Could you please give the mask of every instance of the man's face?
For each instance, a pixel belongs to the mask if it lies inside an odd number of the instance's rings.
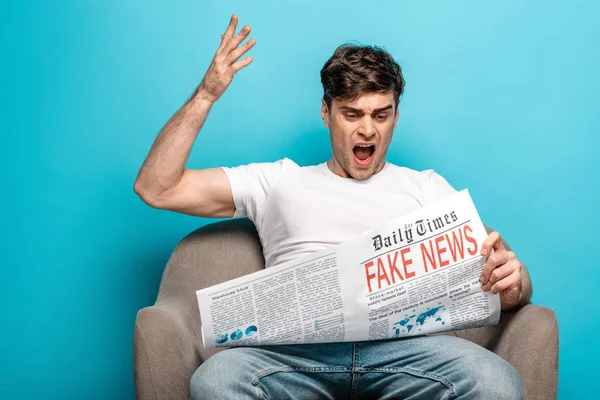
[[[371,93],[365,94],[350,102],[339,102],[333,99],[330,111],[323,99],[321,112],[325,125],[329,128],[333,153],[333,157],[328,162],[329,168],[339,176],[361,180],[366,179],[379,172],[384,166],[387,152],[399,115],[396,109],[393,94],[394,93]]]

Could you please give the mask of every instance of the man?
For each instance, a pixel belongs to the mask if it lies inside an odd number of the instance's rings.
[[[254,163],[234,168],[184,169],[190,150],[212,106],[224,92],[237,72],[251,63],[252,56],[238,61],[256,42],[252,39],[241,45],[251,30],[247,25],[236,35],[237,18],[234,14],[208,70],[194,94],[163,128],[142,167],[135,184],[135,192],[150,206],[205,217],[225,217],[248,216],[257,227],[268,267],[347,241],[378,224],[436,201],[454,190],[443,178],[431,170],[419,172],[387,163],[386,155],[399,115],[398,104],[405,85],[401,69],[388,53],[378,48],[359,46],[340,46],[320,72],[324,90],[321,113],[325,126],[329,129],[333,155],[327,163],[302,168],[287,158],[273,163]],[[333,399],[367,398],[454,399],[511,399],[524,397],[520,375],[504,360],[480,346],[452,336],[423,336],[397,340],[365,342],[236,348],[213,355],[195,372],[191,380],[190,396],[194,399]],[[507,309],[527,303],[531,296],[531,283],[525,268],[512,252],[506,249],[499,234],[492,231],[482,245],[482,255],[489,256],[481,276],[482,290],[500,293],[502,308]]]

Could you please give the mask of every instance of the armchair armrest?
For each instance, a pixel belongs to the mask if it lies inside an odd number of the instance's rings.
[[[260,241],[253,223],[247,219],[235,219],[210,224],[202,227],[186,236],[178,245],[172,255],[163,273],[156,304],[142,309],[137,314],[134,330],[134,369],[137,398],[141,400],[185,399],[189,398],[189,385],[191,376],[203,361],[221,349],[205,349],[201,342],[201,324],[195,291],[200,289],[262,269],[264,265]]]
[[[141,309],[137,315],[134,330],[134,372],[136,384],[137,397],[141,399],[180,399],[188,397],[190,376],[201,363],[193,342],[193,338],[181,314],[175,305],[163,303]]]
[[[527,304],[513,313],[506,313],[507,321],[502,334],[492,350],[509,362],[520,373],[524,383],[525,393],[525,398],[529,400],[536,399],[553,399],[557,397],[558,381],[558,344],[559,338],[557,318],[554,311],[549,308],[532,304]]]

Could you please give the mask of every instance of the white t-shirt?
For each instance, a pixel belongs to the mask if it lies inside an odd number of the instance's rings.
[[[382,223],[401,216],[455,192],[445,179],[430,169],[420,172],[386,162],[381,171],[365,180],[340,177],[330,170],[325,162],[314,166],[301,167],[288,158],[270,163],[253,163],[232,168],[223,167],[230,183],[236,210],[234,217],[246,216],[255,223],[262,245],[267,268],[350,240]]]

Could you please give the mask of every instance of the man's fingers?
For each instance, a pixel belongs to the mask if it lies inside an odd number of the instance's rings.
[[[508,263],[511,261],[516,259],[515,253],[511,251],[498,251],[488,257],[480,276],[480,281],[484,284],[488,283],[492,274],[498,267]]]
[[[236,14],[233,14],[231,18],[230,22],[224,34],[223,33],[224,38],[234,37],[233,36],[237,26],[238,18]]]
[[[250,57],[247,57],[241,61],[235,63],[232,67],[234,70],[236,72],[240,70],[250,64],[253,60],[253,56],[248,56]]]
[[[494,269],[491,273],[488,280],[485,284],[482,284],[482,289],[485,291],[489,290],[494,284],[512,274],[516,271],[520,271],[519,261],[515,259],[508,262]]]
[[[496,251],[504,250],[504,248],[500,234],[496,231],[492,231],[487,237],[484,241],[482,245],[481,255],[485,256],[489,255],[492,249]]]
[[[249,34],[251,30],[250,26],[245,25],[236,36],[235,36],[225,45],[224,50],[225,57],[229,58],[230,55]]]
[[[521,280],[521,275],[519,271],[515,271],[515,272],[505,278],[500,280],[493,285],[490,289],[492,293],[496,294],[508,289],[514,289],[519,291],[522,289],[519,287]]]
[[[239,48],[235,50],[228,56],[227,60],[227,64],[231,64],[235,62],[243,55],[248,51],[254,46],[256,42],[254,38],[249,39],[244,45]]]
[[[216,53],[218,54],[226,47],[228,42],[230,41],[233,36],[234,33],[237,26],[238,18],[237,20],[237,15],[233,14],[230,20],[230,22],[225,32],[226,33],[221,34],[221,42],[218,48]]]

